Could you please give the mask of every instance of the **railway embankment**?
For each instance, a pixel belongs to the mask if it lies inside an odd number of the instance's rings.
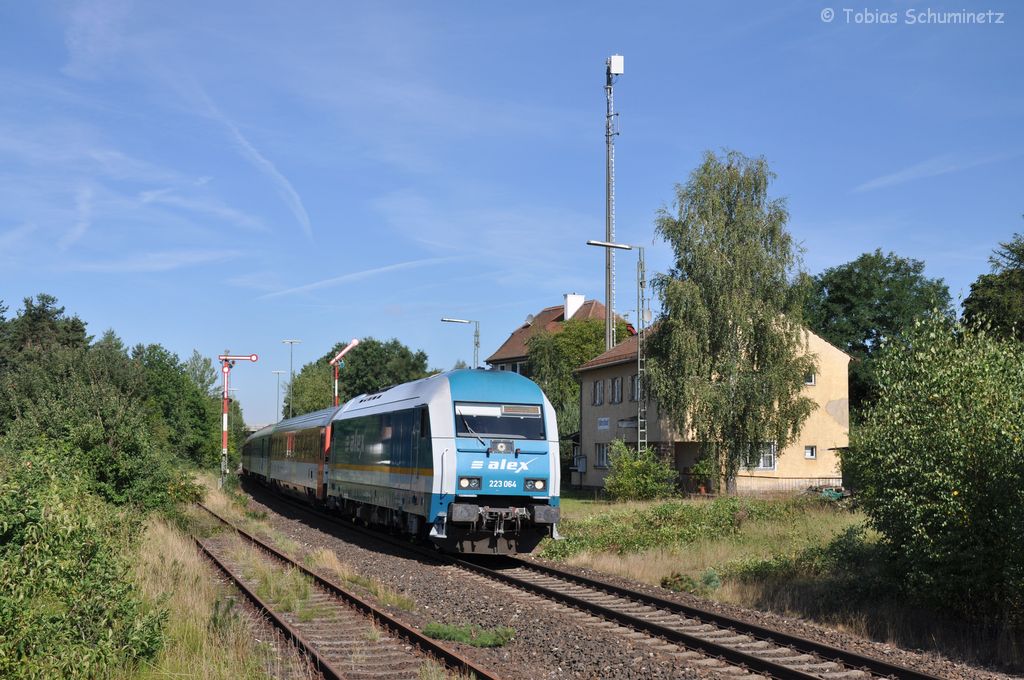
[[[754,622],[768,623],[831,644],[897,659],[907,650],[919,650],[940,676],[957,677],[997,666],[1001,642],[999,631],[970,627],[959,617],[923,607],[902,595],[897,574],[888,573],[879,553],[879,535],[867,527],[867,517],[854,507],[812,496],[773,499],[718,498],[616,503],[582,498],[563,498],[562,542],[545,542],[535,556],[538,560],[633,587],[707,607]],[[902,657],[913,666],[917,652]]]

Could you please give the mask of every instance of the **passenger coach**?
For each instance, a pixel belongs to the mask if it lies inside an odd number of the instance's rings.
[[[252,434],[243,448],[243,473],[311,502],[372,524],[387,526],[428,538],[443,549],[460,552],[504,554],[531,551],[544,536],[557,536],[556,525],[559,518],[559,457],[557,427],[553,407],[536,384],[516,373],[468,369],[453,371],[356,397],[342,406],[288,419]]]

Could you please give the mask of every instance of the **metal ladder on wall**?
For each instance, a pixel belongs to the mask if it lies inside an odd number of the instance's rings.
[[[643,342],[643,332],[638,332],[638,361],[637,365],[638,371],[637,385],[638,415],[637,425],[638,429],[638,448],[641,450],[647,447],[648,441],[647,418],[647,402],[646,395],[643,388],[644,383],[646,358],[644,353]]]

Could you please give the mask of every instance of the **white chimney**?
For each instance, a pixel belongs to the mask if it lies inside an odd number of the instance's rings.
[[[564,320],[569,321],[582,306],[585,300],[585,296],[575,293],[567,293],[564,297]]]

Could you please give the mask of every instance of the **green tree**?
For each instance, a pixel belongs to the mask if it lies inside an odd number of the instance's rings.
[[[166,449],[201,466],[209,466],[215,453],[217,419],[211,416],[209,405],[210,399],[193,380],[177,355],[157,344],[143,345],[139,344],[132,350],[132,360],[141,372],[145,383],[143,405],[148,415],[150,431],[154,436],[157,447]]]
[[[1024,235],[1015,234],[1009,242],[1001,243],[990,258],[991,273],[980,275],[971,286],[971,292],[963,302],[964,320],[975,325],[986,324],[995,332],[1001,335],[1024,340]]]
[[[799,270],[799,252],[786,228],[788,214],[783,199],[770,199],[767,192],[774,175],[763,158],[752,159],[732,150],[721,157],[709,152],[685,185],[677,185],[674,213],[663,207],[657,218],[657,232],[670,243],[676,259],[669,273],[656,276],[654,285],[662,304],[662,312],[648,342],[648,383],[661,411],[681,433],[688,433],[701,443],[704,460],[721,473],[731,488],[737,470],[755,463],[767,443],[774,442],[780,450],[793,440],[815,404],[802,394],[804,377],[815,369],[815,358],[807,353],[802,320],[805,289]]]
[[[211,358],[201,355],[198,350],[194,349],[192,354],[184,365],[184,371],[204,396],[217,396],[219,390],[217,389],[218,373],[214,366]]]
[[[1024,624],[1024,550],[1020,549],[1024,528],[1024,348],[1021,343],[949,321],[943,313],[934,313],[882,348],[877,367],[879,395],[851,437],[851,448],[842,455],[843,468],[857,481],[860,501],[911,592],[922,600],[949,608],[966,617],[984,616]]]
[[[806,315],[809,328],[853,357],[850,367],[850,399],[852,412],[856,415],[875,398],[877,387],[873,359],[884,341],[897,337],[931,309],[938,308],[945,314],[952,315],[948,288],[941,278],[931,279],[924,275],[924,262],[877,250],[872,253],[865,253],[849,263],[828,269],[812,278],[813,291],[807,300]]]
[[[542,389],[555,408],[560,434],[565,435],[578,432],[580,425],[580,386],[573,373],[582,365],[605,351],[605,338],[604,321],[597,319],[571,319],[563,323],[559,332],[540,331],[527,341],[530,376]],[[628,336],[626,323],[620,320],[617,324],[617,337],[624,338]],[[571,448],[565,447],[564,453],[571,457]]]
[[[342,403],[357,395],[378,390],[390,386],[419,379],[428,375],[427,356],[422,350],[414,351],[396,339],[381,341],[371,337],[364,340],[344,357],[344,363],[339,372],[339,396]],[[305,365],[296,376],[291,390],[286,391],[281,417],[286,417],[289,411],[289,403],[293,403],[293,416],[329,407],[333,400],[333,373],[329,362],[348,343],[338,343],[327,353],[318,359]]]
[[[605,479],[605,488],[614,500],[649,500],[668,497],[675,493],[678,474],[671,464],[659,458],[653,450],[646,448],[639,450],[631,448],[618,438],[611,443],[609,454],[610,462],[610,470]]]

